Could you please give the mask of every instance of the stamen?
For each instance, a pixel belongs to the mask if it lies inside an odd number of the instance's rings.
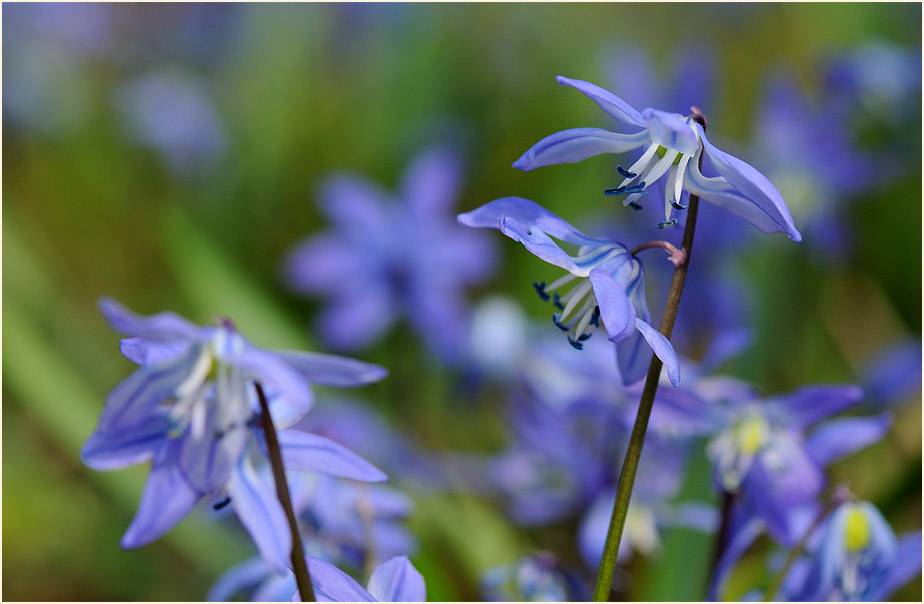
[[[673,207],[679,210],[684,210],[688,207],[681,204],[674,199],[671,199],[670,204]]]
[[[560,310],[564,310],[564,306],[561,302],[560,296],[556,291],[553,295],[553,305]]]
[[[593,317],[596,308],[598,308],[595,300],[589,300],[585,308],[581,319],[576,327],[575,332],[578,336],[577,341],[583,341],[589,338],[592,332],[585,333]]]
[[[643,181],[635,185],[625,186],[625,185],[615,188],[605,189],[604,194],[610,196],[620,195],[624,193],[635,194],[633,193],[641,194],[645,194],[646,181]]]
[[[562,312],[561,315],[563,319],[567,319],[570,315],[591,290],[592,286],[590,281],[588,279],[576,287],[564,297],[562,301],[565,303],[565,308]]]
[[[681,199],[684,176],[690,160],[692,156],[684,154],[681,159],[676,171],[674,186],[674,199],[678,201]],[[686,209],[679,206],[678,202],[678,209]]]
[[[633,210],[638,211],[642,209],[641,205],[633,201],[629,201],[631,202],[628,202],[627,206],[632,208]]]
[[[561,322],[561,313],[553,313],[552,318],[553,324],[560,329],[566,332],[571,330],[570,326]]]
[[[220,501],[213,504],[213,509],[217,511],[222,509],[231,503],[231,499],[230,495],[226,495],[224,499]]]
[[[600,328],[600,311],[599,306],[595,306],[592,316],[590,320],[590,324],[596,327]]]
[[[618,173],[626,178],[635,178],[637,175],[637,173],[631,172],[625,169],[620,165],[617,165],[617,169]]]
[[[570,335],[566,338],[571,345],[571,346],[577,350],[583,350],[583,345],[580,341],[573,339]]]
[[[546,284],[544,281],[540,283],[538,282],[533,282],[533,286],[542,301],[545,302],[549,301],[550,297],[545,291]]]
[[[657,229],[662,229],[675,226],[679,221],[675,218],[668,220],[659,222],[655,225]]]
[[[555,281],[550,285],[545,288],[546,292],[552,291],[573,280],[577,278],[577,276],[571,273],[567,273]]]

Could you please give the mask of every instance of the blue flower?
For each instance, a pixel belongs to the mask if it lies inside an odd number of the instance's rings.
[[[286,259],[286,279],[296,291],[327,296],[330,302],[318,321],[318,330],[330,345],[343,350],[358,350],[373,344],[399,317],[407,318],[434,351],[450,362],[458,359],[464,342],[467,310],[464,301],[463,286],[485,280],[493,267],[493,249],[490,242],[453,224],[449,212],[460,188],[460,159],[446,148],[432,147],[418,156],[407,170],[398,196],[390,195],[375,184],[359,176],[345,174],[329,177],[320,188],[320,208],[334,223],[334,230],[305,240]]]
[[[362,588],[354,579],[331,564],[315,558],[308,558],[309,571],[317,601],[346,602],[426,602],[426,588],[424,578],[410,562],[406,556],[399,556],[391,559],[379,566],[372,572],[366,589]],[[301,600],[297,591],[293,599]]]
[[[631,134],[616,133],[597,128],[579,128],[562,131],[546,137],[531,148],[512,165],[517,168],[527,170],[560,163],[573,163],[604,153],[621,153],[644,148],[642,156],[628,169],[618,167],[623,180],[620,185],[606,192],[612,195],[627,193],[624,204],[636,206],[651,184],[666,176],[664,201],[665,220],[659,227],[677,223],[671,218],[672,208],[682,209],[681,200],[684,189],[746,220],[765,233],[783,231],[795,241],[800,241],[801,237],[780,194],[766,178],[750,165],[714,147],[706,137],[703,127],[692,118],[649,108],[640,113],[618,97],[594,84],[559,76],[560,84],[574,87],[596,102],[605,112],[625,126],[640,130]],[[704,155],[719,176],[705,177],[698,164]]]
[[[809,571],[801,591],[794,599],[806,601],[880,601],[889,597],[891,593],[921,571],[921,532],[912,533],[899,540],[876,507],[867,502],[848,502],[840,505],[827,519],[818,549],[814,553]]]
[[[497,228],[510,238],[520,242],[531,252],[542,260],[564,269],[570,273],[550,284],[534,283],[537,293],[545,300],[552,299],[559,312],[553,313],[553,323],[568,334],[568,341],[579,350],[602,320],[610,340],[619,344],[619,364],[625,383],[635,382],[646,372],[647,361],[641,353],[642,337],[666,367],[670,381],[675,387],[679,385],[680,373],[677,357],[669,341],[649,324],[650,316],[644,291],[644,275],[641,263],[620,243],[586,236],[564,220],[533,202],[522,198],[510,197],[496,200],[458,217],[459,223],[476,228]],[[553,239],[579,246],[576,256],[569,255]],[[560,296],[556,290],[574,282],[568,294]]]
[[[586,601],[587,596],[582,594],[581,582],[561,568],[553,555],[546,552],[539,553],[522,557],[514,563],[490,568],[482,574],[481,585],[486,601],[508,602],[513,601],[540,602]]]
[[[259,382],[267,392],[273,422],[280,428],[289,427],[311,409],[311,383],[340,386],[356,386],[376,381],[386,375],[383,368],[353,360],[325,355],[260,349],[245,340],[227,320],[217,327],[199,327],[170,312],[141,318],[108,298],[100,303],[101,311],[114,329],[132,337],[122,340],[122,354],[141,366],[110,393],[96,430],[83,447],[82,458],[87,465],[98,470],[111,470],[149,461],[153,463],[137,514],[122,539],[123,548],[137,547],[154,540],[174,526],[207,494],[214,496],[218,507],[230,502],[265,559],[276,568],[285,568],[291,542],[287,523],[272,485],[258,474],[246,451],[251,437],[265,456],[266,447],[254,382]],[[286,469],[294,471],[315,471],[356,480],[378,482],[387,479],[383,473],[358,456],[326,438],[293,429],[279,429],[278,436]]]

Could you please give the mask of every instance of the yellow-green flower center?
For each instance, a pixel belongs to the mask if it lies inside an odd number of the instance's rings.
[[[847,513],[844,525],[845,537],[845,544],[848,551],[853,552],[859,551],[865,549],[870,540],[870,533],[868,521],[860,509],[856,506],[852,506]]]
[[[752,455],[759,451],[767,441],[768,433],[768,427],[766,422],[762,416],[755,414],[740,422],[736,430],[738,443],[741,451],[747,455]]]
[[[664,158],[668,150],[666,147],[659,145],[656,151],[659,158]],[[682,157],[682,154],[678,154],[673,161],[673,165],[678,165]]]

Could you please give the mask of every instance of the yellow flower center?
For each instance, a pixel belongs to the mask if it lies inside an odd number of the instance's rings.
[[[738,443],[741,450],[744,454],[751,455],[760,450],[766,442],[768,434],[768,427],[766,422],[762,416],[758,415],[753,415],[740,423],[737,430]]]
[[[847,513],[846,520],[844,526],[846,547],[848,551],[855,552],[864,549],[868,544],[870,540],[870,533],[868,521],[858,507],[852,506]]]

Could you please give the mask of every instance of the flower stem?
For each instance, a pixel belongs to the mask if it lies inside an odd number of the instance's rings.
[[[669,253],[669,259],[676,267],[686,259],[686,251],[682,248],[679,249],[669,242],[658,240],[643,243],[636,246],[630,251],[631,256],[635,256],[643,250],[655,248],[661,248]]]
[[[292,543],[291,560],[298,590],[302,601],[315,602],[314,593],[304,553],[303,546],[292,504],[277,436],[270,413],[266,397],[260,383],[255,381],[255,388],[260,402],[264,431],[278,498],[283,508],[290,528]]]
[[[615,569],[617,556],[635,479],[663,363],[654,354],[650,364],[624,461],[617,485],[616,499],[595,584],[593,600],[599,602],[607,601]],[[670,338],[676,318],[689,264],[697,217],[699,197],[691,194],[687,211],[687,218],[681,246],[686,256],[675,267],[659,329],[666,338]],[[705,119],[694,107],[694,117],[705,129]]]

